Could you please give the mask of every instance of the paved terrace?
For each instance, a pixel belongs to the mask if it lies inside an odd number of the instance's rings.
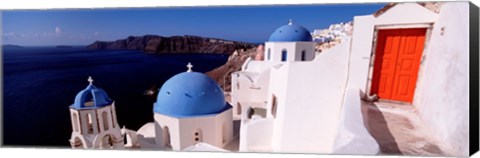
[[[367,102],[362,102],[362,113],[365,121],[365,125],[370,133],[380,146],[381,155],[400,155],[433,156],[445,156],[446,154],[441,150],[440,146],[441,142],[432,137],[436,135],[422,123],[418,114],[414,106],[410,105],[395,103],[384,102],[380,101],[375,103]]]

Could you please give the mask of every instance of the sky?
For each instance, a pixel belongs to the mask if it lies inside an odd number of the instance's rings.
[[[140,36],[148,34],[165,36],[184,35],[193,35],[239,41],[259,43],[266,41],[272,32],[277,28],[288,23],[291,18],[294,24],[303,26],[310,31],[327,28],[331,24],[352,21],[354,16],[371,14],[383,7],[386,3],[368,3],[364,4],[327,4],[307,5],[245,6],[201,7],[173,7],[151,8],[81,9],[26,10],[1,10],[2,36],[2,44],[10,44],[26,46],[55,45],[88,45],[98,40],[105,41],[111,41],[132,36]]]

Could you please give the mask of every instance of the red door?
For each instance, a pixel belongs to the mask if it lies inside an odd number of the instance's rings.
[[[418,73],[421,58],[424,46],[426,29],[391,29],[387,30],[382,30],[378,31],[377,40],[377,44],[375,56],[374,69],[372,81],[371,94],[377,94],[382,99],[402,101],[411,103],[413,99]]]

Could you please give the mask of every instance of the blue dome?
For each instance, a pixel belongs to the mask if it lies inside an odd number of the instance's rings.
[[[312,37],[309,31],[305,28],[301,26],[292,24],[290,22],[290,24],[282,26],[277,29],[270,35],[269,40],[271,42],[310,42],[312,41]]]
[[[212,79],[203,73],[193,72],[183,72],[172,77],[164,83],[159,92],[157,98],[156,103],[154,103],[154,112],[175,117],[189,117],[203,115],[217,114],[222,112],[231,107],[226,104],[223,92],[219,85]]]
[[[96,87],[92,84],[90,84],[85,89],[81,91],[76,95],[74,104],[70,107],[77,109],[91,109],[103,107],[112,103],[112,100],[110,99],[105,91],[101,89]]]

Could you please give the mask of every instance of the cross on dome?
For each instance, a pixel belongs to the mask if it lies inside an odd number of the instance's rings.
[[[293,24],[292,19],[289,19],[289,21],[288,25],[292,25]]]
[[[187,65],[188,70],[186,71],[188,72],[192,72],[192,69],[193,65],[189,62]]]
[[[89,78],[87,80],[90,84],[91,86],[93,82],[94,81],[92,77],[90,75]]]

